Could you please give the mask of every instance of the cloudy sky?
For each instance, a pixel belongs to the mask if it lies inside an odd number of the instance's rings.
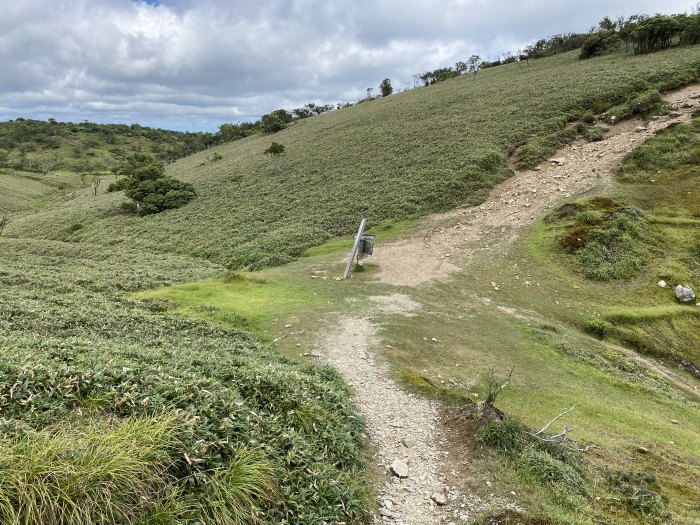
[[[604,16],[688,12],[698,2],[689,0],[192,0],[0,0],[0,121],[19,117],[79,121],[138,123],[171,129],[215,131],[220,123],[257,119],[262,114],[281,107],[290,109],[312,101],[323,103],[357,100],[387,76],[396,88],[406,88],[414,73],[449,65],[472,54],[493,58],[503,51],[516,50],[536,39],[557,33],[586,30]]]

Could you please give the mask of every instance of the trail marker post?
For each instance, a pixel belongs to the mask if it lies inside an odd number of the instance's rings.
[[[344,280],[348,278],[350,273],[353,261],[357,256],[358,262],[363,258],[373,254],[373,245],[371,242],[375,237],[373,234],[365,235],[364,231],[366,224],[366,219],[362,218],[361,222],[357,234],[356,234],[353,246],[343,277]]]

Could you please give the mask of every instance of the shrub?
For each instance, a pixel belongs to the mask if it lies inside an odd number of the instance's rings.
[[[619,121],[637,115],[648,117],[656,114],[660,114],[668,111],[667,106],[658,91],[654,90],[648,90],[623,103],[610,108],[604,115],[605,120],[612,120],[613,118]]]
[[[667,506],[668,498],[660,494],[656,481],[656,477],[652,474],[640,473],[635,473],[618,470],[614,471],[605,469],[604,472],[606,476],[609,486],[620,491],[623,497],[620,501],[628,508],[646,516],[657,517],[668,517]]]
[[[531,445],[525,448],[521,454],[518,460],[519,467],[529,475],[533,477],[542,483],[551,486],[559,491],[564,491],[569,494],[585,496],[589,493],[587,484],[580,472],[570,465],[561,460],[554,457],[548,453],[538,449]]]
[[[118,191],[125,190],[125,195],[130,198],[133,202],[121,204],[124,210],[137,213],[141,216],[158,213],[166,210],[179,208],[194,199],[196,195],[194,188],[190,183],[184,182],[165,175],[164,163],[146,159],[143,164],[132,165],[120,170],[127,175],[119,179],[108,187],[108,191]]]
[[[614,328],[611,324],[603,320],[596,319],[592,319],[584,322],[584,330],[587,332],[597,336],[602,339]]]
[[[263,152],[266,154],[271,154],[274,156],[278,156],[284,153],[285,151],[285,146],[276,142],[272,142],[272,144]]]
[[[593,57],[600,56],[615,50],[622,44],[622,41],[615,31],[601,31],[591,35],[583,42],[579,58],[582,59],[588,59]]]
[[[481,426],[477,432],[476,437],[477,441],[483,444],[496,448],[509,455],[517,455],[523,448],[526,444],[525,433],[524,427],[514,418],[507,418],[503,420],[492,420]]]

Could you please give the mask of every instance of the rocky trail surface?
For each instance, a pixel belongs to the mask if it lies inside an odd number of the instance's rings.
[[[335,320],[319,344],[325,361],[338,369],[353,388],[357,409],[365,417],[368,436],[375,453],[375,464],[385,472],[383,484],[377,491],[379,502],[375,523],[394,523],[398,525],[423,525],[460,523],[487,509],[514,507],[512,503],[498,499],[484,500],[474,495],[461,493],[449,481],[461,475],[460,461],[449,454],[437,404],[404,391],[392,379],[380,352],[383,345],[378,333],[383,315],[413,316],[421,307],[405,294],[372,298],[375,306],[362,314]],[[678,109],[671,114],[648,121],[630,120],[615,125],[601,142],[578,142],[571,144],[533,170],[520,171],[492,191],[487,201],[477,207],[452,211],[429,218],[421,234],[382,246],[372,260],[379,268],[378,279],[389,284],[408,287],[424,285],[433,280],[448,280],[451,273],[467,267],[474,252],[486,251],[495,256],[506,251],[539,216],[564,198],[587,192],[594,192],[608,184],[616,168],[625,156],[655,133],[675,122],[689,121],[692,113],[700,107],[700,87],[694,85],[669,93],[665,99]],[[675,373],[657,366],[655,370],[673,381]]]

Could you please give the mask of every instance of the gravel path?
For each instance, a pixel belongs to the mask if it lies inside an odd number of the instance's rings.
[[[431,525],[472,518],[476,513],[498,504],[484,502],[472,496],[466,497],[449,485],[444,474],[452,464],[447,452],[441,451],[438,427],[440,421],[437,404],[405,392],[390,377],[386,365],[375,356],[374,349],[379,348],[378,327],[373,320],[379,315],[387,313],[411,316],[419,305],[400,293],[389,296],[374,298],[378,306],[366,317],[352,317],[340,319],[321,343],[320,348],[326,360],[341,372],[353,389],[357,410],[365,417],[368,436],[376,450],[376,464],[386,472],[387,480],[379,492],[380,504],[379,514],[375,516],[375,523],[391,522],[400,525]]]

